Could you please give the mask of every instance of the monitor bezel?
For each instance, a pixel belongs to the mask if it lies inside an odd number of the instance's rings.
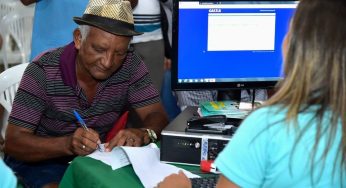
[[[178,27],[179,19],[179,2],[212,2],[209,0],[173,0],[173,16],[172,25],[173,23],[172,32],[172,55],[171,78],[171,86],[173,90],[190,90],[213,89],[221,90],[234,89],[267,89],[274,88],[278,82],[284,78],[281,78],[275,81],[248,81],[216,82],[180,83],[178,81],[178,51],[178,35],[179,25]],[[278,2],[297,3],[297,0],[267,0],[262,1],[256,1],[257,2],[270,2],[274,1]],[[245,1],[239,0],[234,0],[236,2],[255,2],[255,1],[243,0]],[[218,2],[225,1],[233,1],[233,0],[218,0]]]

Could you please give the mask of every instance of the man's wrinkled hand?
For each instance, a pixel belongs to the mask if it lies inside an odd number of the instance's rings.
[[[78,128],[71,137],[70,142],[70,147],[72,151],[75,155],[79,155],[84,156],[89,154],[95,151],[101,142],[99,138],[99,134],[95,131],[94,130],[89,128],[88,131],[82,128]]]
[[[127,128],[129,129],[124,129],[118,132],[118,133],[109,143],[105,143],[105,151],[111,151],[114,147],[121,146],[131,146],[138,147],[150,142],[149,138],[147,138],[146,133],[145,131],[139,128]]]

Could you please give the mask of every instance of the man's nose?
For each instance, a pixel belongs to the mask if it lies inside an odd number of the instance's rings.
[[[104,67],[104,68],[108,69],[111,68],[113,61],[113,56],[111,54],[107,54],[103,59],[102,64]]]

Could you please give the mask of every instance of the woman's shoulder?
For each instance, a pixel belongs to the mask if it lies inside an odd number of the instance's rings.
[[[249,114],[248,118],[266,118],[270,117],[270,119],[271,119],[278,116],[281,117],[286,115],[287,111],[286,107],[285,107],[281,105],[273,105],[271,106],[266,106],[260,107],[256,109]]]

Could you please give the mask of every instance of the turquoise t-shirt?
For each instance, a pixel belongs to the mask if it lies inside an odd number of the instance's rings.
[[[15,188],[17,185],[17,180],[14,174],[11,169],[7,166],[5,164],[1,158],[0,161],[0,187],[3,188]]]
[[[59,47],[66,45],[72,41],[73,37],[73,33],[74,29],[78,26],[73,20],[73,16],[81,17],[83,14],[89,0],[41,0],[36,2],[33,28],[32,37],[32,45],[31,56],[30,60],[34,59],[38,55],[47,50]]]
[[[299,115],[298,120],[298,128],[296,129],[282,121],[286,115],[286,110],[279,110],[278,106],[273,107],[264,107],[255,111],[248,116],[241,125],[234,136],[226,147],[219,155],[215,162],[217,167],[227,179],[241,187],[249,188],[254,187],[271,187],[275,188],[292,187],[341,187],[341,170],[340,165],[336,165],[335,174],[333,177],[333,170],[335,158],[341,138],[341,123],[340,125],[334,141],[330,147],[330,151],[326,158],[324,167],[319,159],[326,146],[326,134],[322,135],[320,139],[320,143],[317,149],[316,156],[314,174],[311,176],[310,156],[314,145],[316,132],[315,128],[316,122],[314,119],[313,107],[306,112]],[[312,125],[307,131],[292,153],[295,141],[299,131],[306,126],[311,121]],[[343,176],[343,186],[346,186],[346,177],[344,171]],[[324,128],[328,128],[328,123],[323,123]],[[328,133],[325,129],[323,133]]]

